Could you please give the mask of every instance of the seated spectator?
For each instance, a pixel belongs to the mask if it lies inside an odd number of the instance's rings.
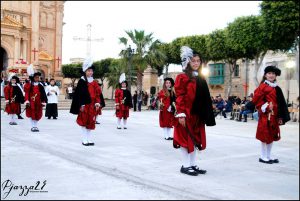
[[[227,118],[226,113],[231,112],[232,112],[233,106],[232,102],[232,98],[230,96],[227,101],[227,103],[225,100],[225,107],[222,112],[223,117],[226,118]]]
[[[243,115],[244,117],[244,121],[242,122],[247,122],[247,115],[250,113],[254,113],[255,107],[255,106],[252,101],[252,97],[249,96],[247,101],[246,102],[244,106],[241,110],[240,115],[239,113],[239,117],[237,121],[241,121],[242,117]]]

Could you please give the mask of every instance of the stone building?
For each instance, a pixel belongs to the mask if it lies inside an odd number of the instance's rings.
[[[43,78],[55,78],[60,86],[62,80],[61,69],[62,47],[62,29],[63,23],[64,1],[1,1],[1,56],[2,60],[1,65],[1,69],[2,75],[7,75],[10,73],[14,72],[18,74],[22,80],[28,77],[26,74],[26,69],[28,65],[32,63],[34,66],[35,70],[41,72]]]

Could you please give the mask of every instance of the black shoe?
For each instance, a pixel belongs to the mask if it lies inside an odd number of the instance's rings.
[[[268,161],[262,160],[264,159],[259,158],[259,162],[270,164],[274,163],[270,160]]]
[[[279,163],[279,160],[277,159],[271,159],[269,160],[273,162],[271,163]]]
[[[9,122],[9,125],[13,125],[13,122]]]
[[[95,123],[96,124],[100,124],[97,120]]]
[[[96,144],[94,142],[90,142],[89,141],[88,146],[94,146]]]
[[[39,129],[37,127],[33,127],[35,128],[35,132],[39,132]]]
[[[17,123],[16,122],[12,122],[11,126],[12,125],[17,125]]]
[[[89,143],[83,143],[82,141],[82,145],[87,146],[89,146]]]
[[[206,174],[207,171],[205,170],[198,169],[200,168],[197,166],[192,166],[193,171],[194,170],[199,174]]]
[[[58,118],[54,117],[52,118],[56,120]]]
[[[164,138],[165,140],[169,140],[169,138]]]
[[[117,127],[117,129],[121,129],[121,127]]]
[[[127,127],[125,127],[122,129],[127,129]]]
[[[170,137],[166,140],[174,140],[172,139],[174,138]]]
[[[51,119],[51,117],[48,117],[48,119]]]
[[[198,174],[192,167],[188,167],[186,168],[182,166],[180,170],[181,173],[193,176],[197,176]]]
[[[18,119],[25,119],[20,115],[18,115]]]

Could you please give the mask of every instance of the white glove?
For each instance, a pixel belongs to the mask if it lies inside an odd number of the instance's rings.
[[[95,103],[95,107],[100,107],[101,106],[100,103]]]
[[[46,103],[42,103],[43,106],[46,106]]]
[[[9,100],[5,100],[5,103],[9,103]]]
[[[171,112],[172,108],[171,105],[170,105],[167,110],[169,112]]]
[[[25,104],[29,104],[29,101],[28,100],[23,103]]]

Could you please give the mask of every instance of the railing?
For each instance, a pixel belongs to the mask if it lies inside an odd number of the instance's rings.
[[[211,85],[215,85],[224,84],[224,76],[212,76],[214,77],[209,77],[209,84]]]

